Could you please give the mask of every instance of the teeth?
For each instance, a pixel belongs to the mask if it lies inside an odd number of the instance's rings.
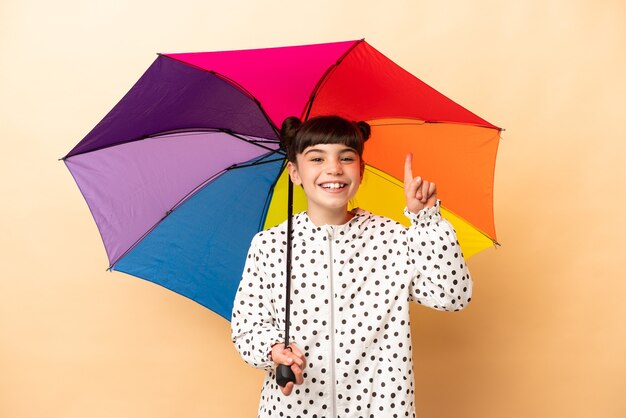
[[[345,184],[337,183],[327,183],[322,185],[323,188],[332,189],[337,189],[345,187]]]

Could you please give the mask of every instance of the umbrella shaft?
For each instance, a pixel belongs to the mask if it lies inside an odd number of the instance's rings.
[[[292,227],[293,205],[293,183],[289,177],[288,192],[287,217],[287,238],[286,261],[286,268],[285,313],[285,339],[284,346],[289,347],[290,310],[290,296],[291,274],[292,243]]]

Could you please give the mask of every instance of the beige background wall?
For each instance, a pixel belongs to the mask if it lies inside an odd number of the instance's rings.
[[[70,1],[1,0],[0,5],[0,117],[2,153],[0,172],[0,418],[69,417],[255,417],[261,375],[242,363],[229,342],[229,324],[197,304],[147,282],[116,273],[106,273],[107,259],[89,211],[64,164],[58,160],[102,118],[153,61],[155,53],[249,48],[366,38],[371,44],[428,83],[491,122],[506,128],[498,157],[496,184],[496,223],[502,247],[479,254],[469,262],[476,282],[474,302],[463,314],[446,314],[414,308],[418,411],[421,418],[626,417],[626,317],[624,259],[625,118],[626,102],[626,4],[621,1],[493,1],[252,1]]]

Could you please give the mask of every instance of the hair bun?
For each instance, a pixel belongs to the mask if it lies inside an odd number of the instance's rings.
[[[367,122],[363,121],[358,121],[360,122],[356,122],[357,127],[359,128],[363,136],[363,140],[366,141],[368,140],[371,134],[371,128],[369,124]]]
[[[293,140],[302,124],[302,122],[299,118],[294,116],[290,116],[285,119],[282,124],[280,132],[280,137],[281,147],[286,150],[289,148],[289,145]]]

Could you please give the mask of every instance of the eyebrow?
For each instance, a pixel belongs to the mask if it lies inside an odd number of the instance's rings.
[[[306,155],[310,153],[316,152],[324,154],[328,153],[326,151],[318,148],[311,148],[303,153],[303,155]],[[345,148],[340,150],[339,153],[343,153],[348,152],[357,153],[357,151],[350,147],[345,146],[347,147]]]

